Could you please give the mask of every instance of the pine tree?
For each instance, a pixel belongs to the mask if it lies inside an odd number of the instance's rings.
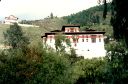
[[[10,28],[6,30],[8,31],[4,32],[4,37],[8,45],[9,45],[13,48],[22,48],[26,46],[28,43],[29,45],[29,39],[23,35],[23,32],[20,26],[19,27],[17,23],[14,23],[14,25],[10,25]]]
[[[117,39],[118,41],[122,40],[120,41],[124,40],[125,43],[128,48],[128,13],[127,8],[128,10],[128,6],[127,3],[128,5],[128,0],[112,0],[111,5],[111,9],[112,13],[111,11],[112,16],[111,19],[111,24],[113,27],[114,35],[115,39]],[[99,2],[103,1],[104,3],[104,14],[103,12],[104,17],[106,17],[107,11],[107,3],[106,5],[107,1],[111,1],[109,0],[99,0]]]
[[[51,20],[52,19],[54,18],[53,13],[50,14],[50,15]]]

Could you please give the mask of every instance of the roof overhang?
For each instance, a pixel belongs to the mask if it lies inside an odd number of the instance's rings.
[[[75,35],[88,34],[105,34],[105,32],[103,31],[85,31],[83,32],[53,32],[45,33],[45,35],[44,36],[40,36],[42,37],[40,38],[47,37],[47,35],[58,35],[56,34],[61,33],[67,35]]]

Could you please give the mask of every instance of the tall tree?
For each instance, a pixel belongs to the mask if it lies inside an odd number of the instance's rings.
[[[127,83],[128,77],[127,73],[128,69],[128,64],[127,66],[128,59],[128,55],[127,51],[128,45],[128,10],[127,12],[128,6],[128,0],[112,0],[111,5],[111,12],[112,10],[111,15],[112,13],[111,20],[111,25],[113,26],[114,36],[117,41],[121,41],[121,43],[113,43],[111,47],[110,48],[110,52],[108,53],[109,59],[108,63],[110,66],[110,72],[112,76],[112,84],[123,84]],[[108,5],[106,4],[105,3],[109,0],[102,0],[104,1],[104,5]],[[122,42],[123,40],[123,44]],[[125,47],[124,45],[125,43]],[[106,8],[105,9],[106,11]],[[104,12],[105,14],[105,11]]]
[[[22,48],[26,46],[28,43],[29,45],[29,39],[25,36],[24,35],[22,30],[20,26],[19,27],[17,23],[14,23],[14,25],[10,25],[10,28],[6,30],[8,31],[4,32],[4,37],[7,43],[11,46],[13,47],[11,48],[21,48],[22,46]]]
[[[111,20],[111,24],[113,27],[114,35],[115,39],[120,40],[124,40],[125,43],[128,48],[128,13],[127,8],[128,10],[128,6],[127,3],[128,5],[128,0],[112,0],[111,3],[111,12],[112,10],[111,14],[112,14]],[[104,3],[105,8],[104,6],[105,10],[104,8],[104,17],[105,17],[107,13],[106,9],[107,11],[107,3],[106,5],[107,1],[111,1],[109,0],[99,0],[99,2],[103,1]]]
[[[52,14],[51,12],[50,17],[52,20],[54,16],[53,17],[53,13]]]

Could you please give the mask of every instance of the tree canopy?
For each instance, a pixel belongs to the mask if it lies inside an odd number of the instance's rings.
[[[29,45],[29,39],[25,36],[24,35],[24,34],[21,27],[17,25],[19,24],[15,23],[13,24],[15,25],[10,25],[10,28],[6,30],[8,31],[4,32],[4,36],[7,44],[11,46],[13,48],[18,48],[25,47],[28,43]]]
[[[128,10],[128,6],[127,3],[128,5],[128,0],[112,0],[111,3],[111,16],[112,14],[111,19],[111,24],[113,27],[114,35],[115,39],[120,40],[124,40],[125,43],[128,48],[128,13],[127,8]],[[106,12],[107,3],[106,5],[107,1],[111,1],[109,0],[98,0],[101,1],[99,2],[104,1],[104,16],[106,16],[107,12],[106,14],[107,10]]]
[[[70,23],[73,24],[80,24],[82,26],[95,24],[99,24],[99,23],[103,22],[103,16],[102,18],[103,14],[102,12],[104,9],[104,5],[98,5],[100,6],[95,6],[90,8],[86,10],[81,11],[77,13],[69,15],[70,16],[64,16],[63,18],[67,20],[70,25]],[[110,11],[110,6],[109,5],[111,4],[108,4],[107,9],[107,11]]]

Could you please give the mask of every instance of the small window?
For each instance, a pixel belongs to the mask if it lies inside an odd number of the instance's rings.
[[[74,32],[74,28],[70,28],[70,32]]]
[[[82,38],[82,42],[84,42],[84,38]]]
[[[92,38],[92,43],[96,43],[96,38]]]
[[[92,43],[96,43],[96,35],[92,35],[91,38]]]
[[[77,45],[75,42],[74,46],[76,47]]]
[[[88,42],[88,38],[86,38],[86,42]]]
[[[68,33],[70,31],[68,28]]]
[[[73,39],[74,44],[76,41],[76,39]]]
[[[82,42],[84,42],[84,35],[82,35]]]
[[[77,42],[78,44],[79,40],[77,37]]]
[[[101,36],[99,36],[99,42],[101,42]]]
[[[85,37],[87,37],[86,40],[87,43],[88,41],[88,35]]]

